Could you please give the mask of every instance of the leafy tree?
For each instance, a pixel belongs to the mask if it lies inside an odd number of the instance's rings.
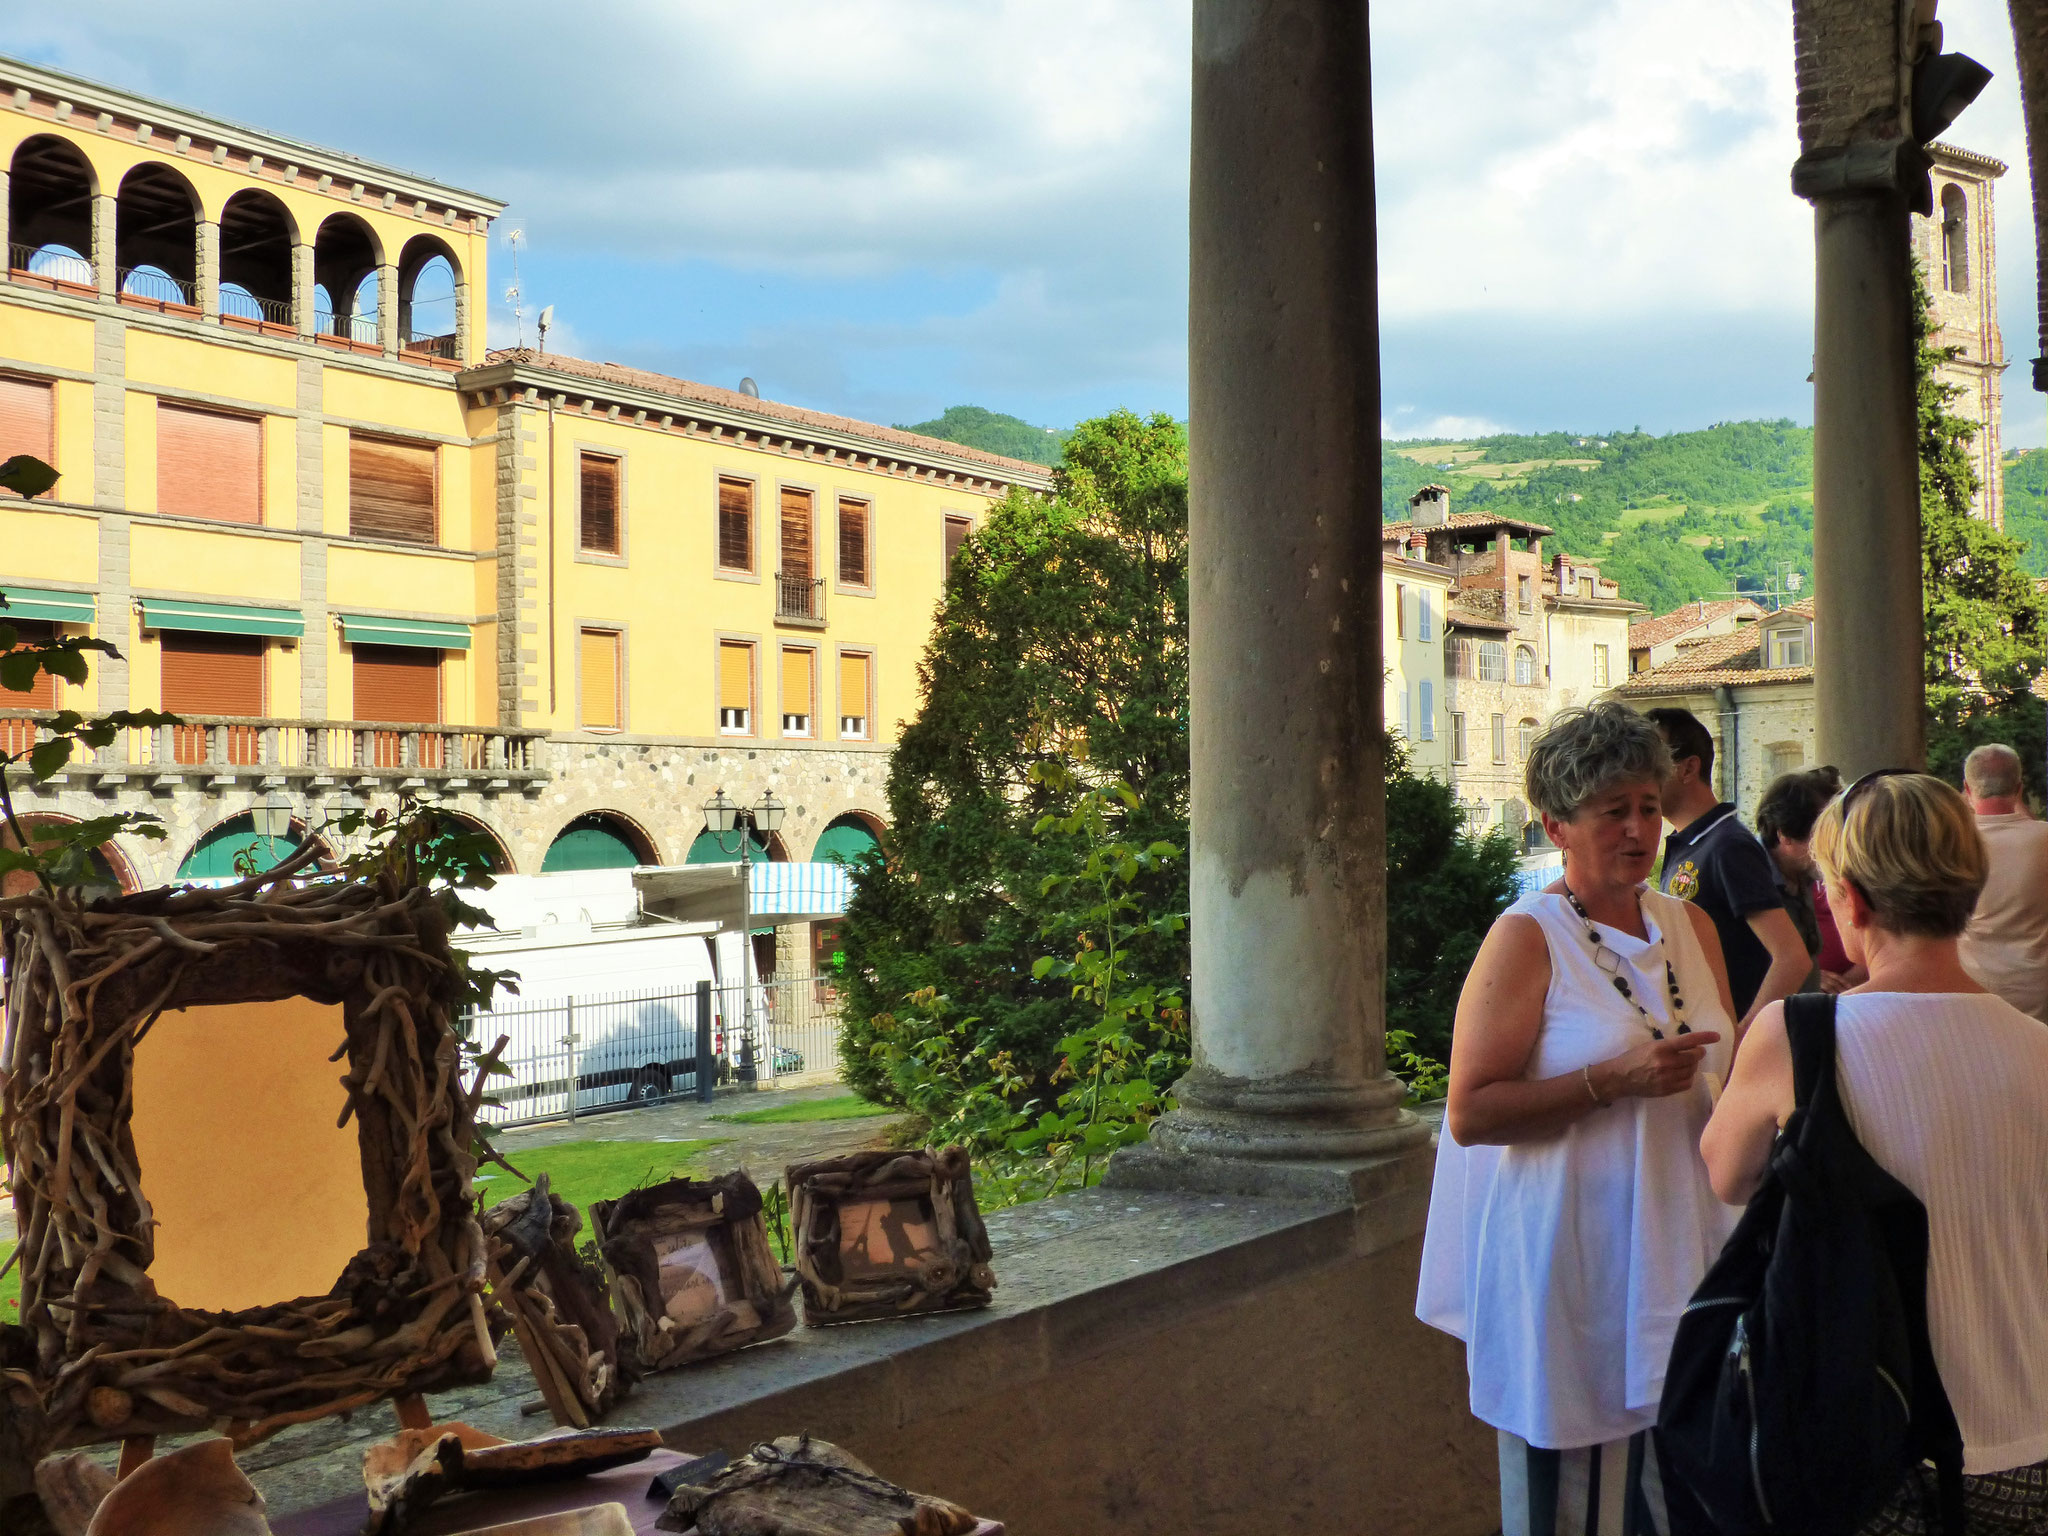
[[[1057,463],[1071,432],[1035,427],[1016,416],[967,405],[950,407],[934,420],[898,428],[1026,461],[1050,465]]]
[[[2021,541],[2026,548],[2021,561],[2028,573],[2038,578],[2048,577],[2048,448],[2009,453],[2002,468],[2005,494],[2005,532]]]
[[[1914,291],[1923,567],[1924,663],[1930,770],[1959,778],[1962,757],[1984,741],[2004,741],[2020,750],[2031,793],[2042,794],[2042,753],[2027,747],[2041,741],[2043,703],[2031,692],[2043,669],[2048,604],[2022,563],[2026,546],[1970,514],[1978,483],[1968,450],[1978,426],[1949,409],[1960,390],[1941,382],[1934,370],[1957,351],[1932,346],[1928,292],[1916,267]]]

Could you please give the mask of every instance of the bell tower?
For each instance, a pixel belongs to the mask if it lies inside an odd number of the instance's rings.
[[[1960,348],[1958,355],[1938,370],[1943,381],[1962,390],[1951,404],[1955,413],[1979,423],[1980,429],[1971,449],[1980,485],[1972,511],[2002,530],[2004,523],[2000,415],[2005,358],[1997,317],[1993,187],[2008,167],[1995,159],[1938,142],[1928,147],[1932,160],[1933,214],[1913,217],[1913,251],[1923,268],[1932,299],[1933,345]]]

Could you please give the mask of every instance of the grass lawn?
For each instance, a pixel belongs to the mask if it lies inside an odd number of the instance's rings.
[[[551,1190],[582,1210],[595,1200],[617,1198],[633,1190],[680,1174],[703,1174],[702,1154],[721,1143],[715,1140],[680,1140],[671,1142],[590,1140],[519,1148],[515,1138],[505,1138],[498,1148],[529,1179],[548,1173]],[[481,1169],[477,1176],[486,1208],[523,1191],[529,1186],[494,1164]]]
[[[748,1125],[812,1123],[884,1116],[900,1112],[888,1107],[872,1104],[851,1094],[829,1098],[800,1101],[783,1106],[711,1116],[710,1119]]]

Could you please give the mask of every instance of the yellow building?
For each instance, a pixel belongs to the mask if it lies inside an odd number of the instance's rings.
[[[774,854],[794,858],[881,826],[888,749],[917,704],[915,670],[957,541],[1009,487],[1046,488],[1047,470],[964,447],[632,369],[525,351],[487,352],[483,296],[493,199],[13,60],[0,59],[0,165],[5,165],[6,280],[0,283],[0,457],[30,451],[63,476],[45,498],[0,502],[0,584],[11,621],[106,637],[122,649],[85,687],[0,704],[173,710],[188,726],[128,736],[26,800],[49,818],[150,808],[172,825],[168,843],[121,842],[109,859],[125,884],[217,871],[265,804],[308,829],[350,803],[387,804],[401,786],[430,796],[494,834],[506,871],[686,860],[714,789],[750,805],[771,789],[791,806]],[[0,709],[0,745],[19,745],[33,719]]]
[[[1385,660],[1384,715],[1387,730],[1405,742],[1412,770],[1449,782],[1451,766],[1444,664],[1444,628],[1455,576],[1449,566],[1430,563],[1425,540],[1418,534],[1409,539],[1382,540],[1382,654]]]

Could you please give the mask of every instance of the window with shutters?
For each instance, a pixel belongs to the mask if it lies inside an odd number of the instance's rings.
[[[1603,644],[1598,644],[1593,647],[1593,685],[1598,688],[1607,688],[1610,682],[1610,646]]]
[[[1519,722],[1517,729],[1517,754],[1520,759],[1526,760],[1533,749],[1539,730],[1539,723],[1532,718],[1526,718]]]
[[[1464,763],[1467,757],[1466,718],[1464,712],[1454,712],[1449,715],[1451,760],[1455,763]]]
[[[579,702],[578,723],[584,730],[613,731],[623,729],[622,677],[623,637],[619,631],[587,628],[579,632]]]
[[[809,648],[785,647],[781,652],[782,735],[794,737],[808,737],[814,735],[813,724],[815,708],[815,651]]]
[[[427,545],[438,543],[437,494],[437,450],[431,445],[396,441],[350,433],[350,531],[353,536]]]
[[[1447,636],[1445,650],[1445,668],[1447,677],[1468,678],[1475,677],[1475,643],[1469,635]]]
[[[157,511],[163,514],[254,525],[262,521],[262,422],[257,418],[196,409],[159,400],[157,412]]]
[[[1506,726],[1505,715],[1494,713],[1491,717],[1491,746],[1493,762],[1506,762]]]
[[[39,669],[29,690],[21,692],[0,688],[0,710],[53,710],[59,707],[59,682],[53,675]],[[19,719],[0,719],[0,751],[14,756],[27,751],[35,744],[38,732],[36,722]],[[21,619],[4,620],[15,630],[18,644],[29,645],[46,643],[56,637],[55,626],[46,622]]]
[[[1518,611],[1523,614],[1534,614],[1534,594],[1533,579],[1528,575],[1520,575],[1517,579],[1517,603]]]
[[[720,735],[748,735],[753,733],[754,645],[748,642],[720,641],[718,648],[718,718]]]
[[[619,458],[583,451],[579,456],[579,549],[581,553],[613,557],[622,557],[622,462]]]
[[[419,647],[354,644],[352,650],[355,719],[368,722],[419,725],[437,725],[441,718],[441,651]],[[442,740],[439,736],[395,731],[371,732],[372,766],[388,768],[408,766],[441,767]]]
[[[838,503],[838,581],[842,586],[865,589],[872,588],[870,544],[871,530],[871,503],[854,498],[840,497]]]
[[[1417,738],[1425,742],[1432,742],[1436,739],[1433,682],[1424,678],[1418,684],[1418,705]]]
[[[971,532],[971,520],[965,516],[946,514],[944,521],[944,575],[950,575],[955,559]]]
[[[1514,683],[1521,686],[1533,686],[1537,680],[1537,661],[1535,653],[1529,646],[1517,646],[1514,653]]]
[[[0,462],[20,454],[31,455],[55,467],[56,461],[54,430],[54,386],[48,383],[0,375]],[[43,495],[54,499],[57,487],[53,487]]]
[[[785,487],[780,491],[779,546],[776,617],[780,620],[821,621],[823,616],[822,580],[817,576],[813,496],[809,490]]]
[[[1397,639],[1405,639],[1407,634],[1406,617],[1406,585],[1396,583],[1394,587],[1394,611]]]
[[[1433,642],[1435,638],[1432,596],[1429,590],[1423,589],[1418,591],[1418,640],[1427,643]]]
[[[265,643],[261,637],[164,630],[160,635],[161,707],[167,712],[186,717],[261,717],[265,712]],[[259,733],[256,727],[221,723],[184,725],[173,729],[174,760],[186,764],[213,762],[251,765],[258,761]]]
[[[873,658],[869,653],[841,652],[839,659],[839,736],[847,740],[872,740],[871,727],[873,676]]]
[[[746,480],[722,477],[718,481],[717,565],[722,572],[754,573],[754,485]]]

